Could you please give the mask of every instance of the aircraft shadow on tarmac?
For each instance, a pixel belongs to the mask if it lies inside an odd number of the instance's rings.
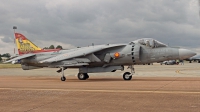
[[[183,78],[185,79],[183,79],[179,77],[169,77],[171,78],[167,77],[168,78],[162,77],[157,78],[148,77],[150,78],[146,77],[142,78],[136,77],[138,78],[132,78],[134,79],[127,81],[122,80],[124,79],[118,78],[91,78],[87,80],[79,80],[75,78],[70,78],[65,81],[66,82],[100,82],[115,81],[125,82],[140,81],[200,81],[200,78],[198,79],[191,78],[187,79]],[[41,77],[27,77],[29,81],[30,80],[38,80],[53,81],[61,81],[57,78],[53,78]]]
[[[101,82],[110,81],[123,81],[124,83],[124,80],[120,78],[93,78],[85,80],[81,80],[74,78],[70,78],[65,81],[66,82],[96,82],[103,81]],[[40,78],[32,77],[28,77],[28,80],[34,80],[32,81],[37,80],[54,81],[59,82],[57,81],[63,82],[61,81],[57,78],[44,78],[46,77],[42,78],[44,77]],[[127,82],[126,80],[125,82]]]

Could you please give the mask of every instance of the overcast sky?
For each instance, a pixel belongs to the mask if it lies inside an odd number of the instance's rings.
[[[13,30],[12,28],[14,25],[18,27],[17,32],[24,34],[24,35],[41,48],[52,45],[61,45],[65,48],[71,48],[79,46],[85,46],[93,44],[122,43],[133,41],[140,38],[153,38],[157,40],[170,45],[171,46],[177,46],[191,49],[200,53],[200,26],[199,7],[198,0],[0,0],[0,54],[7,53],[7,52],[13,54],[14,43],[13,42]]]

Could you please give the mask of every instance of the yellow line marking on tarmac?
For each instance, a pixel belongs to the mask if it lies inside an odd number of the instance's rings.
[[[38,91],[59,91],[74,92],[98,92],[113,93],[164,93],[168,94],[166,93],[171,94],[200,94],[200,91],[192,91],[194,92],[190,91],[157,91],[151,90],[153,91],[140,90],[142,91],[136,90],[97,90],[81,89],[45,89],[29,88],[0,88],[0,90],[26,90],[35,91],[33,90]]]
[[[192,74],[184,73],[182,72],[184,71],[188,71],[195,70],[199,70],[200,68],[198,67],[194,67],[196,68],[186,69],[176,70],[175,72],[179,74],[190,75]]]

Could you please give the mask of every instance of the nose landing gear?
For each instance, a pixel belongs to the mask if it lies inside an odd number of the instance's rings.
[[[131,80],[132,79],[132,75],[135,73],[133,65],[131,65],[127,67],[131,69],[131,73],[129,72],[125,72],[123,75],[123,79],[126,80]]]

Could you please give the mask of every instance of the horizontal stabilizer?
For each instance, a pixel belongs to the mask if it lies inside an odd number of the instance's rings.
[[[35,56],[35,54],[24,54],[26,55],[19,56],[10,60],[9,60],[3,63],[9,63],[10,62],[19,60],[30,57]]]

